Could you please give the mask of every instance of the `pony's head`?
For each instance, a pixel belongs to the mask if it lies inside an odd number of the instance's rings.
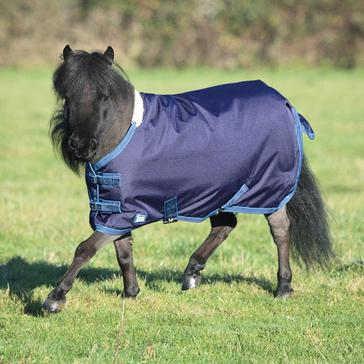
[[[60,106],[51,119],[50,132],[53,144],[60,153],[66,163],[74,172],[78,173],[81,167],[85,162],[94,161],[101,144],[105,142],[105,137],[122,113],[123,103],[127,102],[130,95],[131,84],[125,79],[125,74],[120,67],[114,65],[114,50],[109,46],[104,53],[96,52],[89,53],[81,50],[73,51],[68,44],[63,51],[63,61],[56,70],[53,76],[53,84]]]

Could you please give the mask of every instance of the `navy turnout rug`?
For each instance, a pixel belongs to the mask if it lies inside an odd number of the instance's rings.
[[[132,121],[128,131],[118,146],[96,163],[86,165],[86,180],[90,202],[90,223],[93,229],[108,234],[122,234],[143,225],[162,220],[166,222],[178,220],[199,222],[221,211],[237,213],[252,213],[265,214],[274,212],[284,206],[293,197],[299,178],[303,154],[302,145],[302,134],[303,130],[313,140],[314,134],[308,122],[298,113],[284,96],[261,81],[247,81],[217,86],[174,95],[163,95],[135,92],[141,101],[143,110],[140,122]]]

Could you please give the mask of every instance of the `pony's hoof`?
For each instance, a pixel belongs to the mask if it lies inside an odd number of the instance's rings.
[[[183,277],[182,290],[186,290],[198,287],[201,281],[201,275],[199,274],[194,274],[192,275],[187,275]]]
[[[138,287],[136,288],[124,290],[123,297],[126,298],[136,298],[140,291],[140,290]]]
[[[286,299],[293,295],[294,291],[292,288],[286,288],[282,289],[278,289],[275,293],[275,297],[278,298],[282,299]]]
[[[54,300],[48,297],[47,297],[42,306],[44,311],[47,313],[59,313],[64,307],[66,302],[65,298],[64,300]]]

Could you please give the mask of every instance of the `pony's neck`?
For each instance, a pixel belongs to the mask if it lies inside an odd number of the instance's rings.
[[[100,138],[98,151],[93,159],[92,163],[96,162],[113,150],[120,142],[123,138],[130,127],[131,121],[133,114],[135,98],[134,95],[134,87],[130,83],[126,83],[126,93],[122,96],[120,95],[116,105],[118,105],[113,117],[110,123],[110,127],[104,132]]]

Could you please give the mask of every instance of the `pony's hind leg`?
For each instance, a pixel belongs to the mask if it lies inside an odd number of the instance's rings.
[[[283,298],[289,296],[293,293],[293,289],[291,287],[292,274],[289,262],[289,235],[290,221],[287,215],[285,206],[279,210],[271,214],[265,216],[268,222],[270,229],[271,234],[274,241],[277,247],[278,255],[278,271],[277,275],[278,281],[278,286],[274,296]]]
[[[114,241],[115,248],[118,262],[122,273],[124,286],[124,297],[136,297],[140,290],[138,284],[135,270],[133,262],[132,247],[132,239],[131,232],[127,234],[122,236],[118,239]]]
[[[201,280],[200,272],[203,270],[208,259],[219,245],[224,241],[235,227],[237,223],[236,216],[232,213],[222,212],[210,218],[211,228],[210,234],[197,250],[193,253],[185,270],[183,276],[182,290],[187,290],[191,288],[196,288],[199,284]]]
[[[112,241],[115,236],[106,235],[96,231],[87,239],[80,244],[76,249],[73,261],[69,268],[57,284],[55,288],[49,293],[43,304],[43,309],[50,313],[56,313],[61,311],[66,302],[66,294],[71,289],[75,279],[82,266],[88,262],[97,252],[100,249],[108,243]]]

